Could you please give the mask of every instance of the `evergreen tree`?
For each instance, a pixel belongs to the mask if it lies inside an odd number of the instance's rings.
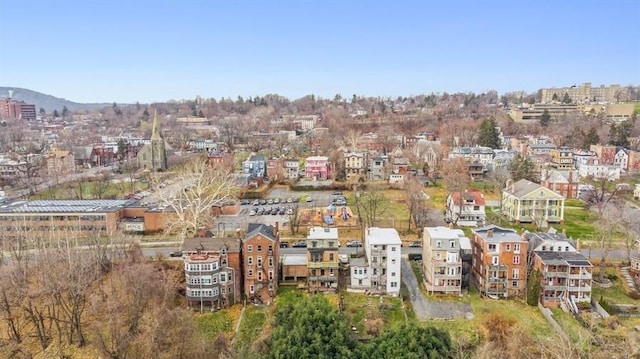
[[[540,124],[542,127],[546,127],[550,124],[551,120],[551,115],[550,115],[548,110],[546,109],[545,109],[542,114],[540,118]]]
[[[61,117],[60,116],[57,110],[54,110],[53,115],[55,118]]]
[[[125,157],[124,156],[126,148],[126,145],[123,139],[121,138],[120,138],[117,143],[118,151],[118,155]]]
[[[564,104],[571,104],[572,102],[572,101],[568,93],[566,91],[563,97],[562,102]]]
[[[41,107],[39,109],[39,114],[41,115],[45,115],[46,113],[45,109]]]
[[[591,145],[594,145],[600,143],[600,139],[596,129],[593,125],[584,138],[583,149],[589,149]]]
[[[386,331],[380,336],[373,339],[363,347],[361,358],[428,358],[430,359],[449,358],[453,357],[453,353],[450,336],[448,332],[433,327],[416,324],[406,325],[406,324]]]
[[[519,154],[514,157],[509,166],[509,170],[511,175],[511,179],[515,182],[521,179],[526,179],[530,181],[535,181],[535,175],[534,170],[535,168],[533,162],[528,157],[524,157]]]
[[[554,93],[552,97],[552,101],[557,101],[559,100],[558,97],[557,93]]]
[[[478,144],[481,146],[489,147],[493,149],[497,149],[501,148],[501,141],[500,139],[496,121],[493,117],[491,117],[484,119],[479,128],[479,135]]]
[[[609,144],[617,146],[625,147],[625,148],[630,146],[629,138],[634,126],[635,119],[622,122],[618,124],[612,123],[610,127],[609,138]]]
[[[67,107],[65,105],[62,110],[62,117],[67,117],[69,111]]]

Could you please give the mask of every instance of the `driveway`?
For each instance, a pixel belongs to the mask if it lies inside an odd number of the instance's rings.
[[[473,312],[470,303],[462,303],[443,301],[438,301],[427,299],[420,290],[418,284],[417,279],[411,268],[408,258],[402,258],[401,266],[402,280],[409,290],[410,300],[416,315],[419,320],[441,319],[468,318],[473,318]]]

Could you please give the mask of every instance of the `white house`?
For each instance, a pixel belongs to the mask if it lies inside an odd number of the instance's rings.
[[[587,164],[584,164],[579,167],[578,171],[580,177],[591,177],[595,179],[600,179],[604,178],[610,181],[616,181],[620,179],[621,171],[620,166],[611,165],[595,164],[591,165]]]
[[[462,288],[462,265],[460,240],[466,236],[463,231],[459,229],[450,229],[446,227],[425,227],[423,237],[423,267],[424,279],[427,290],[431,292],[460,293]]]
[[[364,246],[365,254],[365,258],[353,258],[350,262],[350,290],[367,290],[371,292],[380,293],[395,296],[399,295],[401,283],[401,247],[402,243],[398,233],[394,228],[387,228],[371,227],[366,229]]]
[[[466,191],[461,194],[460,192],[453,192],[447,197],[446,204],[446,219],[451,222],[455,223],[462,226],[473,226],[484,225],[486,217],[485,208],[485,200],[483,194],[479,191]]]
[[[628,167],[628,163],[629,157],[626,150],[622,148],[620,148],[616,153],[614,157],[614,166],[620,167],[621,171],[626,171]]]
[[[291,179],[296,180],[299,178],[299,163],[298,159],[285,159],[284,162],[284,169],[287,176],[287,178]]]

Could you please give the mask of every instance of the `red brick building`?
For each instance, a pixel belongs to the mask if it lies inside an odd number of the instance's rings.
[[[279,238],[278,223],[274,226],[263,224],[249,223],[248,230],[242,241],[242,253],[244,280],[244,292],[247,299],[251,302],[264,303],[270,303],[275,296],[278,288],[279,270],[278,264],[279,258]]]

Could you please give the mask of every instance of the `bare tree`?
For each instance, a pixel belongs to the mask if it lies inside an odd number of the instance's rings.
[[[450,159],[444,162],[442,170],[443,176],[443,181],[450,195],[458,192],[460,196],[460,203],[456,217],[453,212],[448,214],[455,225],[460,216],[463,208],[463,199],[462,197],[465,190],[469,187],[471,180],[468,170],[468,165],[466,159],[458,157]]]
[[[288,216],[289,218],[289,224],[291,232],[291,235],[294,236],[298,233],[302,222],[302,217],[300,211],[299,205],[295,204],[292,208],[291,206],[292,211],[290,215]]]
[[[409,211],[408,225],[408,229],[411,230],[411,223],[413,219],[418,231],[423,227],[426,217],[425,215],[427,210],[426,196],[422,189],[422,185],[416,180],[412,178],[405,182],[404,188],[405,202]]]
[[[383,215],[387,209],[389,200],[381,190],[369,189],[368,190],[356,192],[355,201],[359,219],[361,224],[367,227],[376,226],[381,215]]]
[[[235,197],[236,189],[232,176],[226,171],[209,167],[205,159],[199,157],[178,171],[178,175],[173,185],[169,188],[161,188],[162,178],[159,174],[152,174],[151,183],[162,195],[157,199],[165,208],[165,212],[169,214],[169,222],[165,233],[179,233],[181,239],[195,236],[199,228],[211,228],[213,224],[212,208],[217,205],[222,206],[229,200]]]

